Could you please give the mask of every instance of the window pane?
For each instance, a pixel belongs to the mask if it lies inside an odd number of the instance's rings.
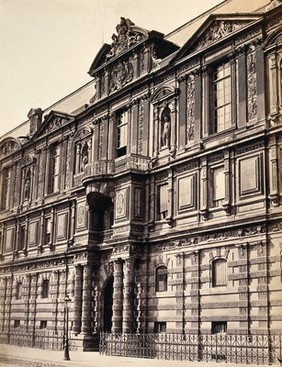
[[[213,133],[223,131],[231,126],[231,73],[230,64],[226,63],[219,66],[214,70],[213,81],[213,97],[214,119],[214,124],[211,130]]]
[[[214,260],[212,264],[212,279],[213,287],[222,286],[226,286],[227,284],[227,263],[225,259],[217,259],[219,260]]]
[[[212,170],[213,178],[213,201],[216,202],[225,198],[225,180],[224,167],[222,166]]]

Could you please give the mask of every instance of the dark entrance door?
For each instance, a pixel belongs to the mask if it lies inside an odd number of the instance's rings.
[[[112,308],[113,304],[113,277],[110,277],[105,288],[104,295],[104,331],[107,332],[111,332],[112,324],[112,316],[113,312]]]

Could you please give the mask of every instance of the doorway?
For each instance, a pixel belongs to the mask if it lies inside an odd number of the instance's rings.
[[[104,292],[104,331],[107,332],[111,332],[112,326],[113,305],[113,278],[112,276],[108,279]]]

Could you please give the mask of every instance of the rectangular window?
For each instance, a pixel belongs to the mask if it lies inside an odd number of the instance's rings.
[[[52,218],[48,217],[46,219],[45,217],[44,230],[44,243],[45,245],[50,243],[51,241],[51,234],[52,226],[51,219]]]
[[[20,251],[24,249],[25,248],[26,232],[26,226],[24,225],[20,225],[19,229],[18,246],[18,250]]]
[[[166,185],[162,185],[158,186],[157,195],[157,200],[158,200],[157,204],[158,216],[158,220],[164,219],[167,217],[168,213],[168,189],[167,191],[168,185],[164,184]]]
[[[155,322],[154,325],[154,332],[157,333],[165,333],[166,331],[166,322]]]
[[[212,84],[212,103],[213,119],[213,123],[210,130],[210,133],[215,133],[223,131],[231,127],[231,67],[229,62],[224,62],[216,67],[213,71]]]
[[[159,266],[156,270],[156,291],[159,292],[167,291],[167,281],[168,277],[167,268],[166,266]]]
[[[10,176],[10,169],[8,168],[2,170],[2,179],[1,198],[1,210],[5,210],[9,208],[10,192],[11,177]]]
[[[220,167],[214,168],[211,170],[212,176],[212,206],[219,206],[221,201],[225,199],[225,177],[224,168],[225,167],[221,166]]]
[[[49,174],[49,178],[48,193],[51,193],[59,191],[60,170],[60,148],[58,144],[54,145],[50,148],[50,155]]]
[[[227,286],[228,277],[227,274],[227,261],[224,259],[217,259],[212,262],[212,286],[215,287],[223,286]]]
[[[47,321],[45,320],[41,320],[40,323],[40,329],[46,329],[47,327]]]
[[[127,145],[128,125],[128,112],[126,111],[122,111],[117,114],[117,156],[119,157],[127,154]]]
[[[227,332],[227,322],[223,321],[219,321],[221,322],[212,322],[212,334],[225,333]]]
[[[19,328],[20,326],[20,320],[14,320],[14,328]]]

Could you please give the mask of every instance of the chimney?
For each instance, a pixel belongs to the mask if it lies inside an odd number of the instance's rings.
[[[27,116],[30,122],[30,130],[29,134],[32,135],[36,132],[42,121],[42,118],[43,112],[41,109],[41,108],[34,109],[32,108],[29,112]]]

